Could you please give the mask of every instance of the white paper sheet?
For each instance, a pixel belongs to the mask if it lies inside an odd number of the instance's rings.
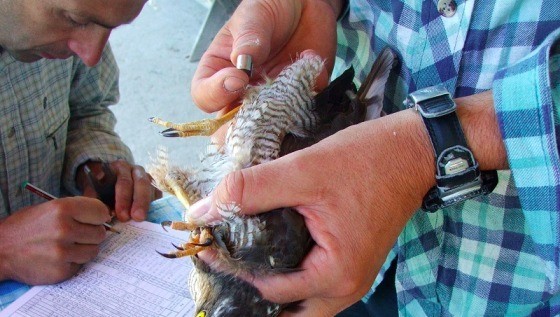
[[[94,261],[84,266],[76,276],[64,282],[55,285],[34,287],[4,310],[0,312],[0,316],[28,317],[59,316],[64,317],[129,316],[133,317],[180,316],[193,316],[194,305],[188,290],[188,277],[192,268],[192,261],[188,258],[168,259],[161,256],[155,251],[166,252],[174,249],[171,243],[178,245],[186,241],[189,232],[163,231],[160,225],[147,222],[124,224],[119,223],[114,227],[122,233],[118,234],[113,233],[102,243],[100,253]]]

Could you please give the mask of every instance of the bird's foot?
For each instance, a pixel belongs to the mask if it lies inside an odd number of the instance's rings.
[[[166,127],[167,129],[161,132],[162,135],[168,137],[179,137],[202,136],[210,136],[215,132],[223,125],[232,119],[238,111],[240,107],[237,107],[221,117],[213,119],[205,119],[197,121],[185,123],[177,124],[155,117],[149,118],[150,122]]]
[[[164,253],[157,251],[159,254],[167,258],[176,258],[195,255],[200,252],[206,249],[211,247],[214,241],[214,238],[211,227],[199,227],[192,231],[191,236],[189,242],[182,244],[179,246],[173,244],[177,251],[166,253]],[[181,222],[172,222],[171,227],[173,227],[173,224],[177,224]],[[168,222],[164,222],[163,224]]]

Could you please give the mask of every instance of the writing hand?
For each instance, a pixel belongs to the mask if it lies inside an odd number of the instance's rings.
[[[106,238],[106,231],[103,223],[111,219],[108,208],[98,200],[85,197],[72,197],[54,200],[22,209],[0,222],[0,280],[11,279],[33,285],[50,284],[59,282],[69,278],[76,273],[80,265],[92,260],[99,252],[99,244]]]

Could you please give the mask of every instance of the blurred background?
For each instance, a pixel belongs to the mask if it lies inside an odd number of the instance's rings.
[[[190,85],[197,63],[192,61],[191,54],[214,2],[210,0],[153,0],[148,2],[138,18],[129,25],[121,26],[112,32],[110,39],[120,70],[120,86],[121,98],[119,103],[111,108],[114,112],[118,121],[116,129],[124,141],[131,149],[138,164],[145,166],[160,144],[168,149],[171,159],[180,165],[197,166],[200,154],[204,152],[209,139],[205,137],[181,138],[165,138],[158,133],[164,129],[149,122],[148,118],[154,116],[177,123],[202,119],[213,116],[200,111],[194,104],[190,96]],[[214,21],[212,26],[217,30],[225,20]]]

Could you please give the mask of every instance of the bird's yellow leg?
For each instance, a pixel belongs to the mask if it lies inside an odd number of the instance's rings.
[[[150,118],[150,122],[169,128],[169,129],[162,132],[163,136],[176,137],[205,136],[210,136],[215,132],[223,125],[232,119],[240,109],[240,105],[219,118],[211,119],[205,119],[197,121],[178,124],[166,121],[156,117]]]
[[[169,227],[172,229],[180,231],[192,231],[198,228],[198,225],[195,224],[190,222],[184,221],[165,221],[160,224],[165,228],[165,227]]]

